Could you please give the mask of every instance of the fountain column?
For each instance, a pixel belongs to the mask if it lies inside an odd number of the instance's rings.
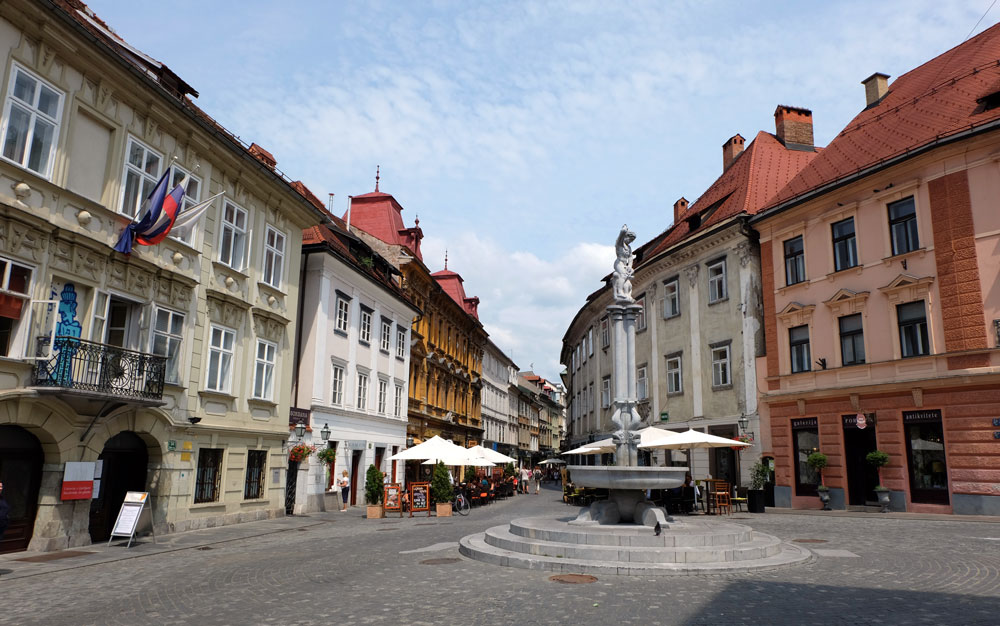
[[[618,466],[638,466],[637,448],[631,431],[635,430],[641,420],[635,408],[637,400],[636,396],[635,337],[637,316],[640,306],[634,303],[617,303],[607,307],[612,326],[614,360],[613,371],[614,410],[611,421],[619,428],[614,434],[617,446],[616,462]]]

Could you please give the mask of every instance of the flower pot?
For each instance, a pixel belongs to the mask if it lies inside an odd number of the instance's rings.
[[[439,517],[448,517],[452,516],[452,505],[449,501],[445,503],[436,503],[436,515]]]
[[[827,511],[832,510],[829,505],[830,499],[830,495],[828,490],[818,490],[818,495],[821,502],[823,506],[822,510]]]
[[[890,490],[876,490],[876,494],[878,498],[878,501],[882,508],[881,507],[880,513],[885,513],[889,512],[890,494]]]
[[[747,492],[748,501],[747,502],[747,508],[750,513],[765,513],[765,491],[762,489],[749,489]]]
[[[384,517],[384,513],[383,509],[381,505],[367,505],[366,510],[366,517],[369,519],[378,519]]]

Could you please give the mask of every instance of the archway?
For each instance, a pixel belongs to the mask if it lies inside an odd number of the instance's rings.
[[[22,427],[6,425],[0,427],[0,480],[4,485],[3,495],[9,504],[9,525],[0,544],[0,553],[22,551],[26,549],[32,537],[37,509],[44,454],[40,443],[36,437]]]
[[[89,529],[92,542],[106,541],[109,537],[118,512],[128,491],[145,491],[148,462],[147,444],[135,432],[123,431],[107,440],[99,458],[101,466],[98,497],[91,502]]]

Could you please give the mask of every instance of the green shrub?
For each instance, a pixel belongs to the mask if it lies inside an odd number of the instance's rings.
[[[509,463],[504,466],[503,474],[504,478],[511,477],[515,475],[515,468],[513,463]]]
[[[464,482],[475,482],[477,479],[477,471],[475,467],[469,466],[465,468]]]
[[[368,505],[375,505],[381,503],[383,495],[383,482],[384,474],[377,469],[372,463],[368,469],[366,474],[365,491],[365,498]]]
[[[888,454],[879,450],[874,450],[866,455],[866,461],[876,468],[878,479],[878,484],[875,489],[877,491],[884,491],[888,490],[882,485],[881,479],[880,468],[888,464],[890,459]]]
[[[770,478],[770,469],[761,461],[757,461],[751,468],[750,473],[751,489],[758,490],[763,489]]]
[[[431,497],[435,503],[446,503],[451,501],[453,492],[449,477],[448,471],[443,462],[438,462],[434,467],[431,485]]]
[[[825,490],[822,471],[827,466],[828,460],[826,455],[820,452],[813,452],[807,457],[806,462],[809,466],[816,470],[819,474],[819,488]]]

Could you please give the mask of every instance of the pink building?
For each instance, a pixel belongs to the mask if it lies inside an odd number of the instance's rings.
[[[770,450],[776,461],[777,506],[815,509],[818,477],[804,461],[812,451],[826,453],[829,463],[823,474],[834,508],[872,504],[878,477],[864,456],[876,448],[890,454],[890,464],[881,470],[881,483],[891,490],[892,510],[1000,515],[1000,252],[1000,54],[1000,26],[996,26],[898,78],[890,86],[887,75],[875,74],[865,80],[866,108],[752,220],[760,236],[766,355],[758,360],[762,413],[770,419]]]

